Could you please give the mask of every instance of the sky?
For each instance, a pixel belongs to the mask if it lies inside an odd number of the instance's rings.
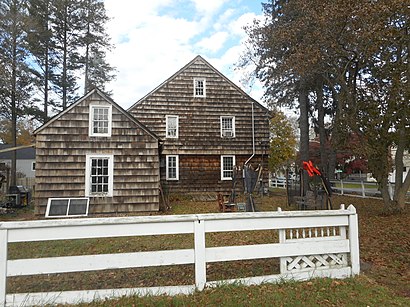
[[[245,49],[244,43],[247,37],[243,27],[262,14],[261,1],[255,0],[105,0],[105,7],[108,15],[111,19],[107,25],[107,31],[110,36],[115,47],[113,51],[108,54],[108,62],[117,69],[117,78],[106,87],[113,91],[113,100],[126,109],[170,77],[199,54],[212,65],[256,100],[261,101],[262,89],[258,83],[242,81],[247,74],[242,70],[237,69],[236,65]]]

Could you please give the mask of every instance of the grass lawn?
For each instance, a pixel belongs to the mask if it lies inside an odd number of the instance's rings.
[[[218,288],[210,289],[187,296],[165,297],[132,297],[80,305],[88,306],[233,306],[410,306],[410,209],[400,215],[383,216],[382,204],[380,200],[334,196],[332,200],[335,209],[342,203],[347,205],[352,204],[357,208],[359,219],[361,274],[355,278],[343,280],[320,279],[304,282],[294,282],[279,284],[266,284],[248,287],[227,285]],[[14,277],[9,279],[7,292],[52,291],[121,287],[135,287],[180,284],[193,284],[193,265],[159,268],[130,269],[117,271],[87,272],[38,276]],[[9,251],[10,259],[57,256],[77,254],[112,253],[163,249],[192,247],[192,235],[169,235],[137,238],[116,238],[51,242],[38,242],[19,244],[11,244]],[[214,280],[259,275],[275,274],[278,270],[278,261],[274,259],[263,259],[256,261],[239,261],[212,264],[207,267],[208,280]],[[206,238],[208,246],[246,244],[260,244],[276,240],[275,232],[257,231],[249,231],[241,233],[227,233],[213,234]],[[171,201],[172,209],[167,214],[218,212],[217,202],[197,201],[186,196],[172,196]],[[294,209],[287,207],[284,191],[277,189],[269,197],[257,198],[256,203],[260,211],[276,210],[280,206],[283,210]],[[28,209],[9,216],[3,216],[1,220],[10,219],[28,219],[33,217]]]

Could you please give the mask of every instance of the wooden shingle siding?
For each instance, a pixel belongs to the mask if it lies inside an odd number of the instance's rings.
[[[48,198],[53,197],[85,197],[85,171],[87,154],[102,154],[113,155],[114,159],[113,182],[113,197],[90,197],[90,213],[116,213],[159,210],[159,171],[158,140],[154,135],[132,118],[117,105],[95,90],[62,115],[39,129],[36,135],[36,146],[37,150],[36,165],[36,213],[44,214]],[[111,137],[89,137],[89,107],[90,103],[104,105],[112,105],[112,132]]]
[[[221,74],[199,55],[187,65],[157,88],[132,106],[128,111],[163,141],[161,155],[180,155],[179,170],[180,177],[178,181],[169,181],[165,183],[175,190],[184,191],[194,191],[203,190],[214,191],[228,188],[231,183],[220,180],[220,155],[234,155],[241,158],[236,160],[237,165],[242,165],[253,153],[252,126],[252,108],[254,117],[255,147],[255,155],[251,162],[256,166],[261,163],[263,151],[260,144],[269,140],[269,117],[268,110],[259,104]],[[235,138],[221,138],[221,116],[235,116]],[[179,139],[166,138],[166,115],[177,115],[179,119]],[[194,97],[194,78],[206,78],[206,97]],[[161,179],[165,180],[165,163],[161,163]],[[184,161],[190,161],[186,166]]]

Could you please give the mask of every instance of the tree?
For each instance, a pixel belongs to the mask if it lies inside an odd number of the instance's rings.
[[[58,67],[53,76],[54,91],[61,97],[61,105],[62,109],[67,108],[68,104],[74,101],[78,96],[76,92],[78,88],[76,72],[82,67],[80,51],[81,45],[81,34],[84,28],[84,21],[81,14],[81,1],[75,0],[54,0],[53,13],[51,17],[51,23],[56,49],[56,56],[58,63]]]
[[[51,26],[52,0],[28,0],[28,10],[29,16],[28,23],[29,29],[27,37],[28,47],[30,52],[30,56],[32,63],[35,80],[35,84],[41,96],[42,110],[41,118],[43,122],[47,121],[49,116],[49,110],[50,106],[55,108],[56,104],[50,96],[51,84],[52,77],[57,65],[55,54],[55,48]]]
[[[97,87],[105,92],[105,85],[107,83],[115,78],[114,72],[114,68],[110,66],[106,59],[106,51],[111,49],[110,39],[105,30],[105,25],[109,19],[106,14],[104,3],[98,0],[84,0],[82,8],[83,19],[85,23],[85,32],[83,35],[82,41],[85,48],[85,53],[82,60],[85,68],[85,74],[84,93],[86,93],[95,87]]]
[[[32,121],[22,120],[20,119],[17,123],[16,128],[17,126],[16,139],[16,146],[23,145],[29,145],[34,143],[34,135],[33,137],[34,126],[32,125]],[[12,144],[11,121],[7,119],[2,119],[0,122],[0,143],[7,144]]]
[[[295,133],[293,129],[292,125],[283,112],[276,110],[272,112],[272,117],[270,121],[270,134],[271,138],[270,142],[269,159],[269,168],[271,172],[277,171],[293,162],[296,155],[296,145],[297,145]]]
[[[26,26],[25,22],[27,17],[26,0],[5,0],[0,3],[0,64],[3,68],[3,74],[0,76],[1,80],[1,102],[5,117],[9,118],[11,122],[11,144],[14,148],[17,143],[17,126],[18,116],[23,114],[24,110],[28,105],[31,88],[31,73],[26,61],[27,54],[26,33]],[[14,151],[12,155],[11,170],[11,177],[10,181],[11,185],[15,185],[16,181],[16,152]]]
[[[394,146],[398,147],[395,162],[397,170],[402,167],[402,152],[408,147],[409,113],[409,54],[409,9],[401,0],[384,0],[361,2],[350,0],[274,0],[264,5],[265,20],[257,22],[247,29],[251,46],[251,53],[246,56],[256,63],[256,76],[264,82],[267,96],[278,103],[287,97],[291,103],[296,95],[288,93],[299,93],[299,102],[301,114],[301,123],[306,123],[306,119],[302,121],[305,111],[304,103],[307,97],[315,96],[319,113],[318,126],[323,126],[322,118],[323,113],[321,97],[326,97],[331,103],[330,115],[333,125],[329,135],[332,141],[332,155],[329,161],[329,175],[332,175],[336,160],[337,150],[345,145],[352,132],[363,135],[363,147],[367,149],[368,165],[379,183],[387,210],[404,207],[403,196],[410,186],[410,179],[396,185],[395,194],[391,200],[387,192],[387,178],[389,170],[389,147]],[[302,155],[306,148],[301,148]],[[320,140],[325,141],[324,135]]]

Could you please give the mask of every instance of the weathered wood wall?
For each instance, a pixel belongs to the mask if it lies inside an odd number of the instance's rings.
[[[181,193],[188,190],[198,192],[220,192],[228,194],[232,187],[232,180],[221,180],[221,174],[220,169],[221,159],[219,155],[204,155],[200,156],[190,155],[181,155],[179,158],[179,181],[166,180],[165,167],[161,167],[161,178],[163,186],[167,188],[171,192]],[[236,156],[236,164],[242,167],[249,156]],[[243,178],[241,173],[241,178],[236,181],[236,191],[239,192],[243,191]],[[258,156],[253,161],[252,165],[255,169],[262,161],[262,157]],[[264,177],[267,178],[267,159],[265,155],[263,164],[265,167]],[[165,165],[165,157],[161,157],[161,165]],[[256,187],[254,191],[258,191]]]
[[[253,153],[252,118],[252,108],[254,116],[255,147],[256,155],[252,162],[256,164],[261,162],[261,155],[265,153],[260,142],[269,142],[269,117],[268,110],[255,101],[237,87],[202,58],[198,56],[173,76],[130,108],[129,112],[164,141],[161,155],[180,155],[180,182],[167,182],[173,188],[182,191],[194,191],[203,190],[212,191],[224,189],[230,184],[220,180],[220,155],[237,155],[237,164],[245,162]],[[220,116],[235,116],[235,138],[221,138]],[[166,138],[166,115],[179,115],[179,139]],[[206,78],[206,97],[194,97],[194,78]],[[165,175],[165,170],[160,172]],[[264,177],[265,183],[268,178]],[[165,167],[165,163],[160,165]]]
[[[44,214],[48,198],[55,197],[85,197],[85,167],[87,154],[110,154],[114,155],[113,197],[90,197],[90,213],[113,213],[158,210],[159,198],[159,171],[158,140],[139,126],[113,104],[112,111],[112,137],[88,137],[89,121],[89,106],[90,102],[105,105],[110,103],[96,92],[79,103],[73,108],[38,132],[36,136],[36,209],[36,213]]]

